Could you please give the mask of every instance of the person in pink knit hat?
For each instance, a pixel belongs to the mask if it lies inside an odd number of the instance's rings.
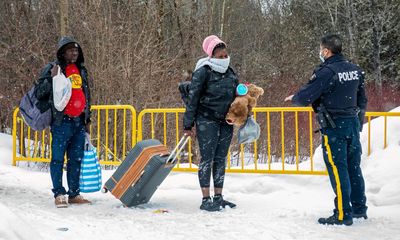
[[[222,194],[225,174],[226,158],[233,134],[233,126],[229,124],[224,120],[231,104],[236,96],[236,88],[238,84],[238,79],[233,69],[229,67],[230,59],[227,49],[227,45],[214,34],[205,38],[202,45],[203,49],[208,56],[199,60],[196,65],[189,88],[189,95],[184,116],[184,134],[194,136],[194,126],[199,145],[201,158],[199,165],[198,176],[203,198],[200,207],[201,210],[212,211],[218,211],[227,206],[232,208],[237,206],[231,202],[224,200]],[[214,198],[210,198],[210,186],[211,174],[213,178]]]
[[[205,53],[210,57],[211,57],[214,49],[218,44],[222,44],[226,45],[223,41],[216,36],[215,35],[211,35],[207,37],[206,37],[203,42],[202,46]]]

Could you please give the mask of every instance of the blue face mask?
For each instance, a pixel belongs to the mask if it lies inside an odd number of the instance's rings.
[[[319,53],[319,57],[321,61],[321,62],[325,62],[325,59],[321,52]]]

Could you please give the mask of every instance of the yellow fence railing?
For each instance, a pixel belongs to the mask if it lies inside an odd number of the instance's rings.
[[[383,117],[384,124],[383,125],[384,129],[383,130],[383,146],[384,150],[387,146],[389,144],[387,143],[388,135],[387,124],[388,126],[388,117],[400,117],[400,112],[366,112],[366,116],[368,125],[368,138],[367,152],[368,156],[371,155],[371,119],[374,117]],[[392,133],[395,134],[400,134],[400,132],[398,133]]]
[[[246,156],[245,145],[241,144],[239,148],[240,166],[232,167],[232,157],[227,163],[230,172],[265,173],[292,174],[304,174],[321,175],[326,174],[325,169],[316,169],[313,162],[314,142],[314,138],[313,113],[312,108],[304,107],[268,107],[254,108],[253,112],[255,120],[259,123],[262,130],[259,140],[253,142],[251,148],[252,156]]]
[[[315,121],[312,109],[307,107],[259,107],[253,109],[254,117],[261,126],[261,134],[259,139],[251,144],[239,145],[235,135],[227,157],[227,172],[244,173],[294,174],[327,175],[324,164],[315,164],[313,155],[316,146],[320,144],[320,134],[314,133],[319,127]],[[105,106],[92,106],[92,123],[90,132],[93,145],[96,146],[101,164],[108,165],[119,165],[131,148],[139,141],[143,139],[159,139],[163,144],[173,148],[178,142],[182,133],[182,119],[185,109],[179,108],[145,109],[136,116],[136,110],[130,105]],[[38,132],[31,130],[18,115],[18,108],[14,111],[13,140],[13,166],[18,161],[49,162],[51,157],[51,135],[49,130]],[[185,171],[196,172],[200,157],[194,143],[191,139],[188,144],[179,156],[175,171]],[[400,112],[366,112],[368,131],[367,155],[371,155],[371,137],[372,119],[376,117],[383,117],[384,124],[383,147],[388,145],[388,136],[387,118],[392,117],[400,117]]]
[[[186,109],[180,108],[165,108],[161,109],[145,109],[140,112],[138,116],[138,141],[143,140],[144,131],[149,133],[149,136],[146,136],[146,139],[150,138],[152,139],[156,138],[161,140],[164,145],[173,146],[177,145],[180,139],[180,134],[182,131],[182,127],[180,127],[180,123],[182,123],[182,116]],[[187,150],[188,154],[188,167],[181,167],[181,158],[179,155],[176,167],[173,169],[177,170],[194,171],[192,163],[192,141],[191,138],[188,142]],[[144,125],[146,117],[150,119],[146,123],[150,123],[148,125]],[[145,131],[146,126],[148,129]]]
[[[313,141],[313,114],[311,108],[253,108],[254,118],[260,123],[262,131],[259,140],[247,145],[242,145],[235,144],[235,138],[227,156],[227,172],[254,173],[274,173],[297,174],[308,174],[321,175],[326,174],[325,169],[317,170],[314,168],[313,157],[314,146]],[[139,113],[138,118],[138,140],[149,138],[154,138],[161,139],[165,145],[175,145],[179,140],[182,129],[180,125],[185,108],[172,108],[170,109],[146,109]],[[187,148],[186,155],[178,157],[178,162],[175,171],[197,171],[197,166],[199,158],[199,154],[192,147],[192,143],[190,140]],[[295,139],[285,139],[285,128],[289,127],[288,122],[292,122],[292,129],[294,133]],[[300,136],[299,135],[299,115],[302,115],[302,124],[306,123],[308,130]],[[302,142],[302,151],[300,151],[300,142]],[[286,160],[292,158],[292,162]],[[144,132],[149,135],[143,136]],[[286,145],[291,145],[290,149]],[[301,163],[306,161],[308,164]]]
[[[136,111],[131,105],[96,105],[91,107],[92,111],[90,133],[92,143],[97,149],[97,153],[101,164],[112,165],[119,165],[126,155],[126,154],[136,143],[137,129],[136,124],[137,116]],[[13,163],[14,167],[18,161],[46,162],[50,162],[51,156],[51,133],[49,128],[39,132],[31,129],[23,120],[19,115],[19,108],[14,110],[13,119]]]

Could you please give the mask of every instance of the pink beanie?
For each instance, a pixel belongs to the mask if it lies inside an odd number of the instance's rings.
[[[205,53],[210,57],[212,56],[212,53],[214,49],[218,44],[222,43],[226,45],[223,41],[216,36],[215,35],[211,35],[207,37],[206,37],[203,42],[202,46]]]

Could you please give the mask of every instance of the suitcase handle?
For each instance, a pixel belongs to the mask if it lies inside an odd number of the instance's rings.
[[[190,138],[190,136],[186,135],[184,135],[180,140],[176,146],[172,151],[167,160],[166,159],[166,164],[170,164],[174,165],[176,162],[177,157],[178,155],[183,149],[189,140]]]

